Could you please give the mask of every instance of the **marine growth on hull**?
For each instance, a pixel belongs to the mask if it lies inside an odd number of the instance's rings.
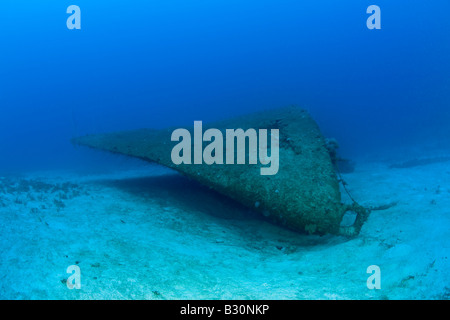
[[[354,235],[358,233],[367,216],[367,210],[355,203],[345,206],[341,201],[339,182],[336,172],[335,159],[330,151],[330,141],[325,139],[316,123],[306,111],[297,107],[287,107],[260,112],[207,124],[194,123],[184,128],[169,128],[161,130],[145,129],[84,136],[73,139],[73,143],[142,159],[169,167],[257,211],[274,222],[290,229],[311,234],[337,234]],[[357,216],[353,225],[344,227],[340,225],[344,215],[348,211],[355,212]]]

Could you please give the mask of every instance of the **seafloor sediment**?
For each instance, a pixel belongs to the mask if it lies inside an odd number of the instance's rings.
[[[151,165],[118,173],[84,174],[69,172],[40,172],[1,176],[0,181],[0,298],[5,299],[448,299],[450,295],[450,229],[450,171],[446,162],[411,168],[390,168],[384,163],[359,163],[355,172],[343,175],[352,194],[362,205],[373,206],[398,201],[397,205],[386,210],[372,212],[358,237],[350,239],[331,235],[321,236],[301,235],[266,222],[239,205],[167,169]],[[381,289],[367,289],[367,268],[375,264],[381,269]],[[68,289],[66,281],[70,275],[66,271],[69,265],[79,265],[81,273],[81,289]]]

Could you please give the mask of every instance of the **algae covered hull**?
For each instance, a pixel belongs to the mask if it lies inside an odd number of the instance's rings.
[[[84,136],[73,139],[73,143],[139,158],[169,167],[259,212],[274,222],[294,230],[314,234],[339,233],[341,220],[347,208],[342,204],[338,181],[325,140],[316,123],[305,110],[295,107],[289,107],[260,112],[203,125],[203,130],[214,128],[222,132],[224,137],[227,129],[268,129],[278,129],[279,135],[278,144],[279,162],[276,174],[262,176],[261,168],[266,166],[260,163],[254,164],[216,164],[209,164],[175,164],[171,155],[178,142],[171,140],[172,134],[176,128],[169,128],[161,130],[143,129]],[[194,136],[193,124],[184,126]],[[268,155],[274,147],[269,140]],[[249,150],[245,156],[249,159]],[[203,142],[204,147],[209,142]],[[191,150],[196,148],[193,144]]]

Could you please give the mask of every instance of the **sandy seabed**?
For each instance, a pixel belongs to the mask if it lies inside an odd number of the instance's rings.
[[[374,206],[399,202],[387,210],[373,211],[358,237],[349,239],[339,236],[311,236],[294,233],[260,219],[243,207],[165,168],[149,165],[130,170],[92,174],[57,171],[37,172],[0,176],[0,299],[450,299],[450,170],[449,161],[409,168],[390,169],[385,162],[358,163],[355,172],[343,176],[353,197],[363,205]],[[381,289],[367,289],[367,268],[372,265],[379,265]],[[80,289],[69,289],[67,267],[77,265],[80,269]]]

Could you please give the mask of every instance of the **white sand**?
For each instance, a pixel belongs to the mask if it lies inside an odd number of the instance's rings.
[[[399,200],[398,205],[387,210],[373,211],[358,237],[353,239],[334,236],[309,236],[297,234],[252,217],[246,210],[222,197],[166,169],[151,165],[116,173],[92,175],[64,172],[44,172],[2,177],[0,181],[0,298],[5,299],[449,299],[450,293],[450,163],[440,163],[406,169],[388,169],[385,163],[359,164],[355,173],[343,175],[354,198],[364,205],[379,205]],[[381,269],[381,289],[368,290],[366,268],[377,264]],[[68,289],[65,281],[70,275],[65,271],[69,265],[79,265],[81,272],[81,289]],[[26,180],[22,187],[4,188],[7,184],[16,183],[22,179]],[[54,190],[43,190],[50,185],[60,185]],[[48,183],[41,186],[30,180]],[[27,185],[34,185],[34,190],[26,190]],[[61,186],[66,181],[74,185]]]

